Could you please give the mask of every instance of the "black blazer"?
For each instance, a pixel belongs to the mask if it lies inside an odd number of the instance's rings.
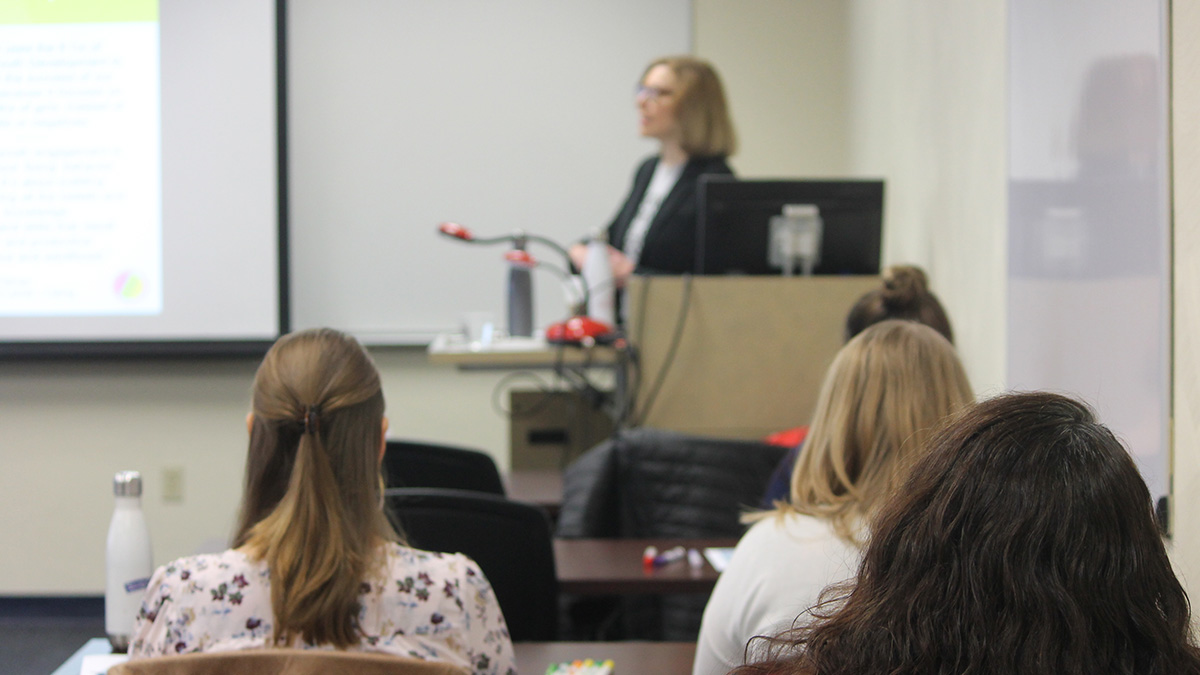
[[[647,231],[636,272],[678,274],[692,271],[695,267],[696,247],[696,235],[699,207],[697,194],[699,177],[704,174],[733,174],[724,157],[694,157],[687,162],[678,180],[661,205]],[[608,242],[615,248],[623,250],[628,229],[637,212],[658,162],[659,157],[651,157],[640,165],[635,175],[632,190],[617,215],[608,228]]]

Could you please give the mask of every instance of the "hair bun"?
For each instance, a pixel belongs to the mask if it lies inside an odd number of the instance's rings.
[[[882,299],[885,305],[891,307],[903,307],[915,304],[919,298],[928,294],[928,284],[926,274],[921,268],[908,265],[895,265],[887,268],[883,273]]]

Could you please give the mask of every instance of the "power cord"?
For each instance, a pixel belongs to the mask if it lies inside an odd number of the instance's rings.
[[[641,426],[653,408],[662,387],[675,359],[689,312],[693,278],[691,274],[686,274],[682,277],[682,291],[679,311],[676,319],[676,323],[670,343],[662,365],[659,370],[646,398],[646,402],[634,419],[634,426]],[[640,313],[645,314],[645,299],[644,296]],[[639,334],[644,328],[644,323],[639,323]]]

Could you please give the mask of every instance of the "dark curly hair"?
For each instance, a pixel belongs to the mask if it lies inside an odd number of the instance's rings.
[[[812,623],[750,646],[765,657],[762,662],[734,670],[739,675],[754,673],[822,675],[849,674],[1161,674],[1200,673],[1200,652],[1190,636],[1189,600],[1173,572],[1153,513],[1150,495],[1129,454],[1086,405],[1050,392],[999,396],[968,409],[932,438],[930,453],[918,462],[905,485],[877,513],[855,586],[828,589]]]

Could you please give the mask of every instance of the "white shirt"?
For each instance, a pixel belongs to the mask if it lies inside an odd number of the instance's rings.
[[[793,626],[799,616],[817,603],[820,592],[828,585],[853,578],[861,555],[859,548],[838,537],[827,520],[794,514],[781,517],[770,516],[754,524],[738,543],[728,567],[720,576],[704,612],[692,675],[722,675],[743,662],[747,643],[756,635],[772,636]]]
[[[680,177],[685,164],[668,166],[660,159],[657,163],[643,198],[625,236],[624,251],[629,260],[636,266],[640,258],[646,235],[650,225],[662,204]]]

